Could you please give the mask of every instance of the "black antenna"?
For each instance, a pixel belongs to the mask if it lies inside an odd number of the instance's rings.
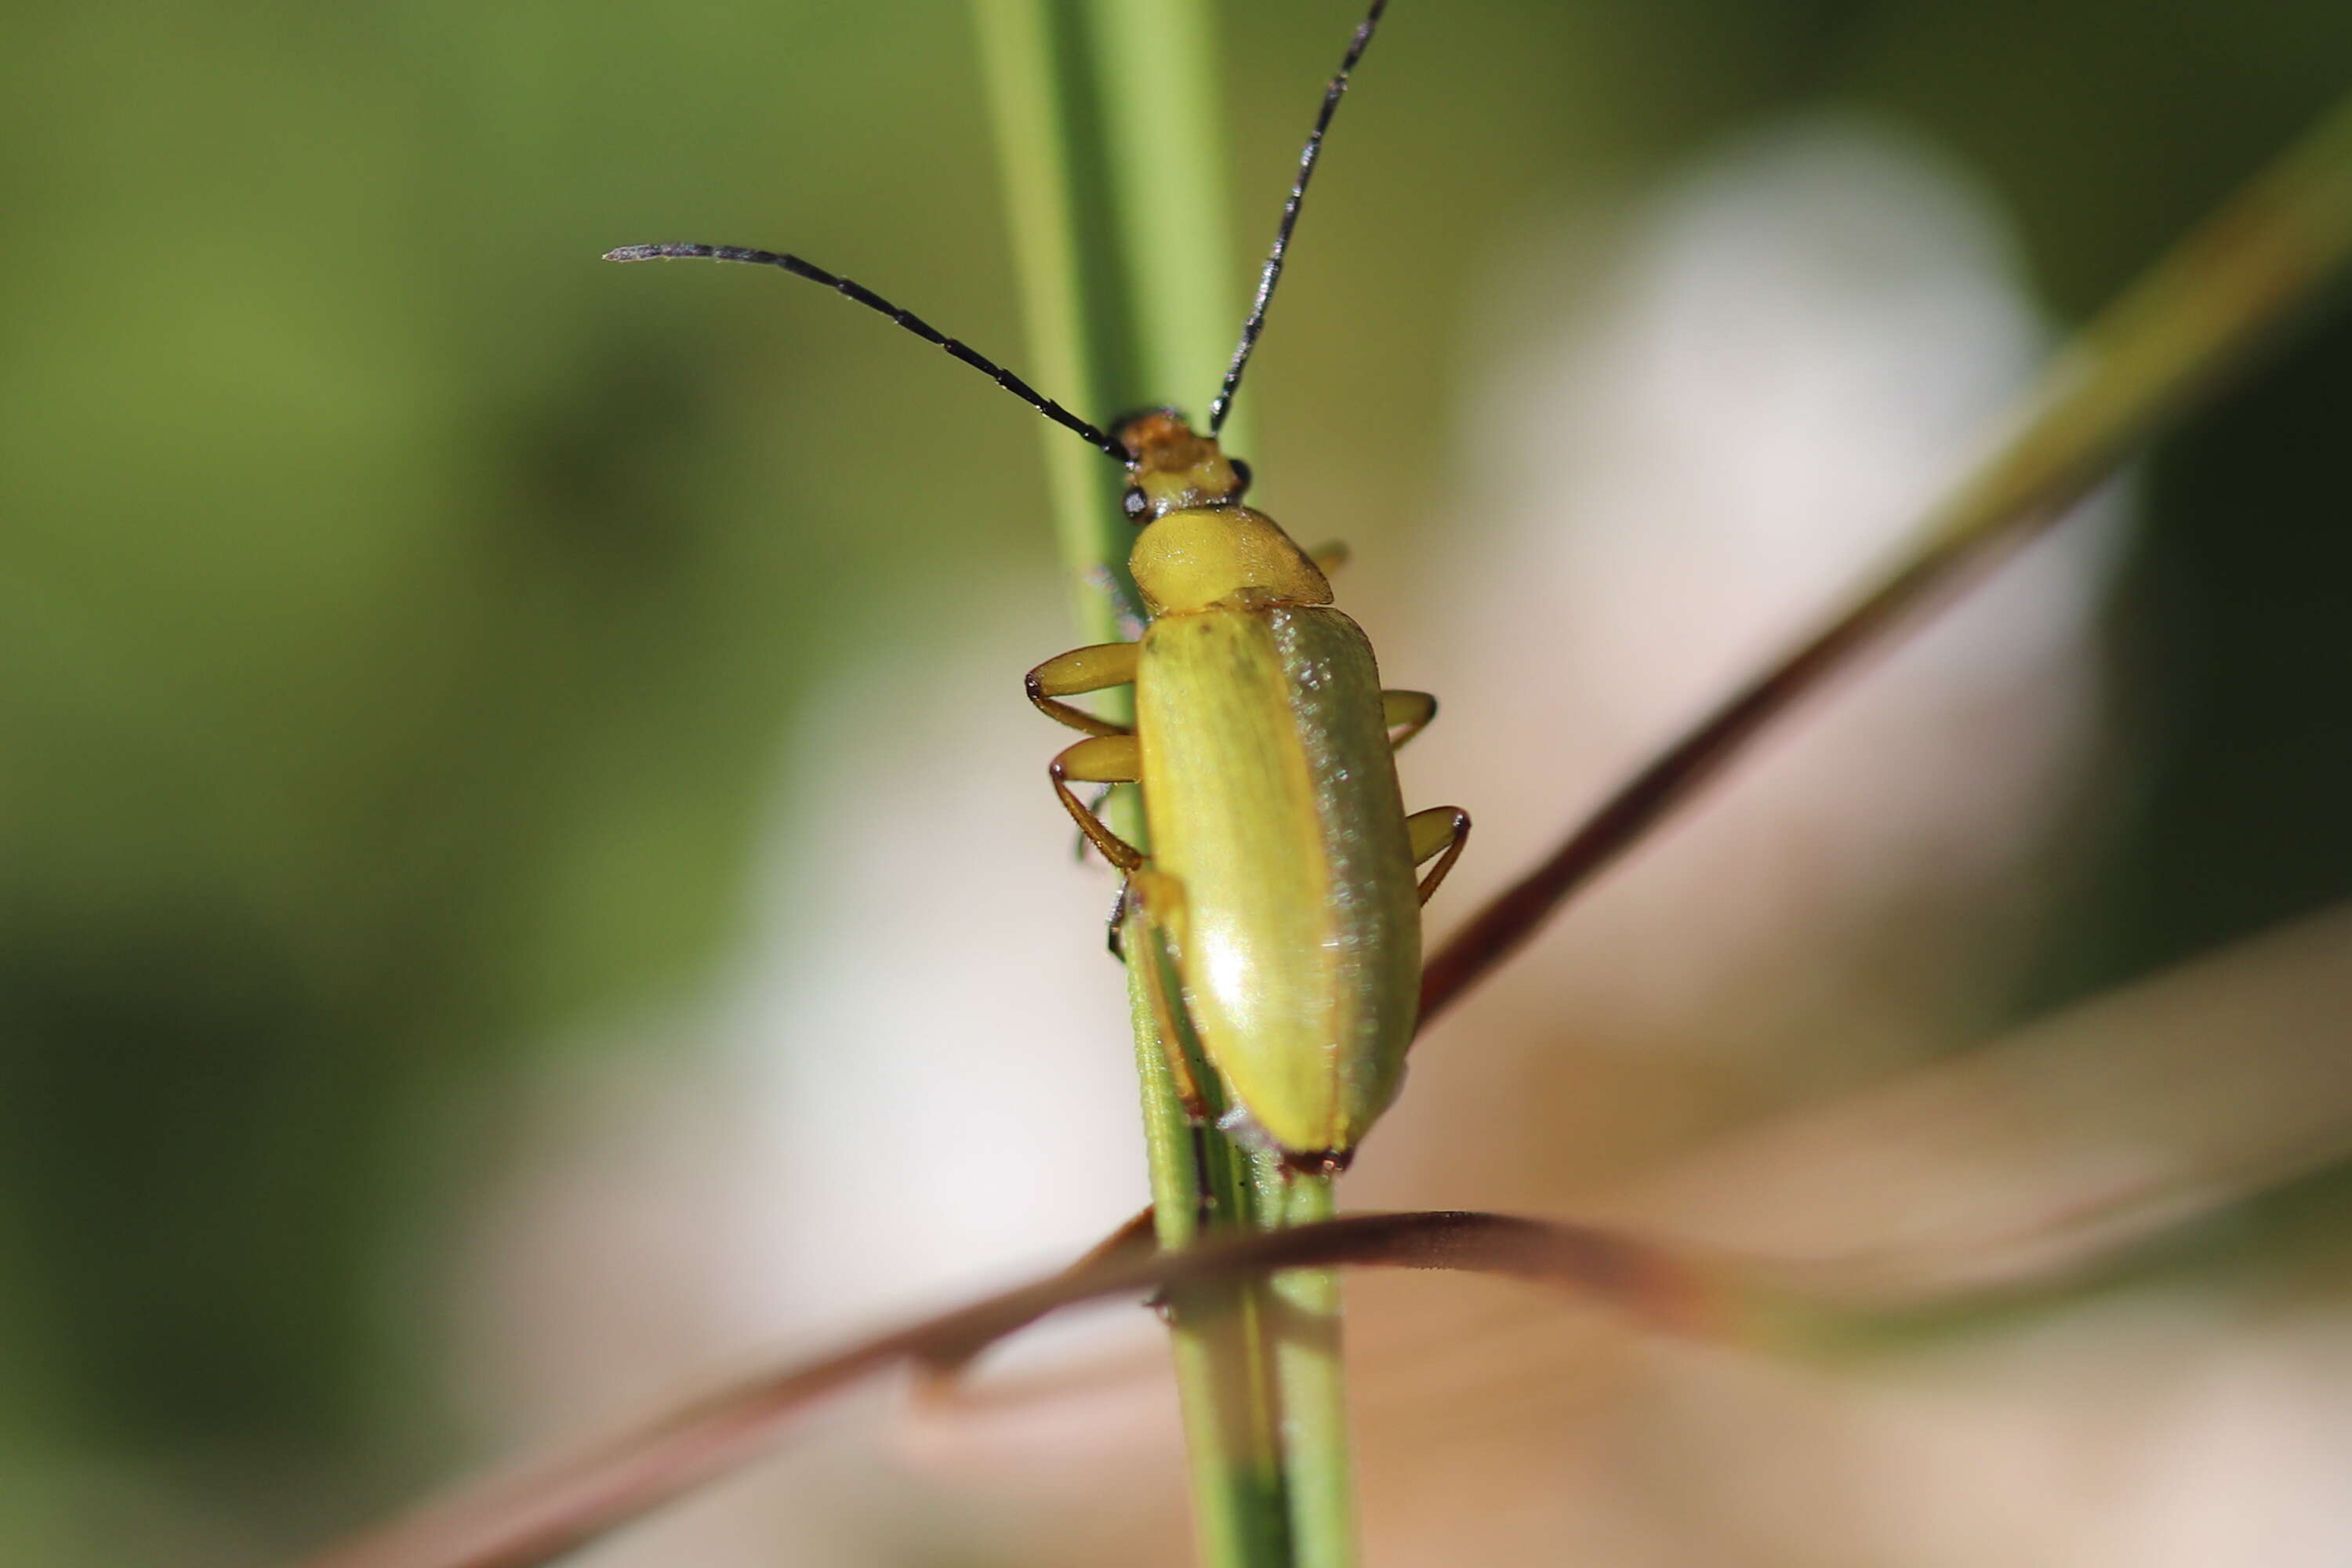
[[[835,275],[790,254],[730,246],[677,243],[625,246],[605,253],[604,259],[620,262],[686,258],[703,258],[772,266],[831,289],[872,310],[983,374],[1050,420],[1076,433],[1127,468],[1133,461],[1127,449],[1108,435],[1039,393],[1016,375],[851,279]]]
[[[1213,437],[1221,430],[1245,368],[1263,329],[1268,305],[1284,268],[1287,249],[1307,185],[1320,154],[1323,139],[1349,83],[1349,76],[1361,58],[1385,10],[1387,0],[1373,0],[1368,14],[1357,28],[1337,73],[1329,83],[1318,118],[1306,144],[1269,257],[1263,268],[1255,297],[1224,380],[1209,410],[1208,431]]]

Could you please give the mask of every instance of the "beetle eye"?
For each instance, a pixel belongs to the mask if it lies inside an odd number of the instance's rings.
[[[1237,498],[1245,492],[1253,482],[1253,473],[1249,465],[1242,459],[1227,459],[1236,479],[1236,485],[1233,493]]]
[[[1145,521],[1150,506],[1148,500],[1140,488],[1131,486],[1123,493],[1121,504],[1124,514],[1130,522],[1139,523]]]

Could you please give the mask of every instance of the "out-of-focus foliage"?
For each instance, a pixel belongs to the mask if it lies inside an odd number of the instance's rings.
[[[734,929],[750,836],[801,692],[877,642],[1052,571],[1029,416],[919,345],[799,284],[714,269],[601,268],[612,243],[688,237],[787,247],[850,273],[1017,365],[1019,339],[965,12],[957,4],[263,7],[100,1],[0,19],[0,283],[11,303],[0,339],[0,1456],[41,1456],[0,1499],[1,1555],[121,1562],[147,1516],[109,1492],[200,1491],[229,1540],[277,1546],[412,1481],[446,1416],[412,1380],[443,1209],[500,1136],[499,1106],[523,1057],[584,1021],[685,994]],[[2343,85],[2352,12],[2324,0],[2262,6],[1830,3],[1403,4],[1361,82],[1251,388],[1270,503],[1311,504],[1370,555],[1437,487],[1482,264],[1566,199],[1637,186],[1675,154],[1791,107],[1843,104],[1901,120],[1973,166],[2018,216],[2036,275],[2061,312],[2086,311],[2284,141]],[[2352,887],[2343,490],[2352,331],[2295,345],[2259,384],[2160,454],[2126,643],[2139,658],[2154,762],[2110,875],[2043,971],[2053,993],[2144,967]],[[1242,233],[1256,244],[1353,4],[1238,8],[1228,26]]]

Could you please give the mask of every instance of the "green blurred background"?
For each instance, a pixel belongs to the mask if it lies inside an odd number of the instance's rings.
[[[402,1305],[427,1287],[519,1082],[582,1021],[690,993],[727,949],[786,723],[811,682],[912,622],[1053,571],[1032,418],[955,366],[809,289],[710,269],[615,270],[594,258],[616,242],[688,237],[787,247],[865,280],[1017,365],[1020,332],[968,15],[957,3],[244,5],[95,0],[10,10],[0,52],[0,271],[10,304],[0,337],[0,698],[10,752],[0,790],[0,1547],[8,1561],[230,1560],[308,1541],[446,1470],[450,1416],[414,1372],[427,1348]],[[1279,496],[1335,498],[1367,548],[1440,481],[1474,279],[1509,235],[1570,200],[1633,188],[1719,136],[1811,104],[1856,106],[1906,124],[1973,169],[2011,209],[2050,308],[2079,320],[2352,81],[2352,9],[2338,4],[1914,3],[1405,0],[1344,121],[1250,396]],[[2074,946],[2045,965],[2053,994],[2137,971],[2352,888],[2345,474],[2352,334],[2340,321],[2292,345],[2249,387],[2161,451],[2117,638],[2137,661],[2152,759]],[[1353,2],[1228,8],[1238,232],[1258,246]],[[177,1539],[186,1511],[143,1497],[203,1497],[219,1542]]]

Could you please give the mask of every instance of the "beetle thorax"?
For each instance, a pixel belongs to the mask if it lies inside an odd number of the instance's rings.
[[[1221,606],[1329,605],[1334,596],[1322,573],[1270,517],[1238,504],[1171,512],[1148,524],[1130,555],[1129,569],[1152,615],[1185,614]]]

